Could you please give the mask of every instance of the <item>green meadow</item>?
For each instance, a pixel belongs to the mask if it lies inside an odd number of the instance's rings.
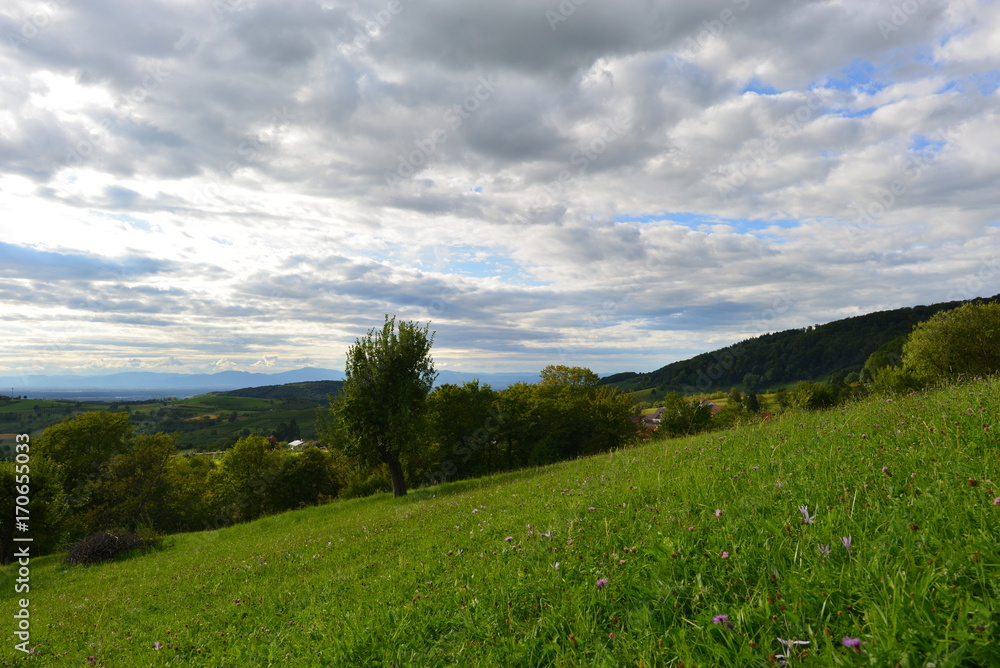
[[[1000,657],[1000,382],[991,379],[891,399],[875,397],[830,411],[786,413],[761,424],[682,439],[663,440],[571,462],[413,491],[399,500],[381,495],[309,508],[209,532],[171,536],[153,550],[99,566],[66,567],[58,555],[31,560],[30,594],[14,595],[15,566],[4,567],[0,578],[7,642],[0,652],[0,665],[75,666],[713,666],[999,666]],[[32,657],[15,651],[12,615],[21,596],[30,598]]]

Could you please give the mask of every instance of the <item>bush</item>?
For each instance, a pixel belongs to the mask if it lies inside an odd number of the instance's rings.
[[[985,376],[1000,371],[1000,303],[968,303],[958,308],[941,312],[915,327],[903,347],[903,366],[921,379],[933,382],[963,374],[974,376]]]
[[[374,494],[392,491],[391,483],[386,475],[377,470],[370,473],[363,473],[359,471],[353,471],[349,473],[339,494],[340,498],[349,498],[366,497]]]
[[[66,564],[93,564],[106,562],[114,559],[130,551],[147,547],[153,544],[152,540],[143,538],[134,533],[128,532],[116,533],[100,532],[78,540],[71,546],[65,560]]]
[[[876,371],[873,376],[870,383],[871,391],[876,394],[881,395],[904,394],[922,389],[926,384],[909,368],[886,366]]]

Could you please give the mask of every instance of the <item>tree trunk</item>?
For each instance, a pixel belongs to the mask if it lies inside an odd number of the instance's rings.
[[[388,466],[392,483],[394,497],[399,497],[405,495],[407,491],[401,463],[397,457],[391,457],[386,463]]]

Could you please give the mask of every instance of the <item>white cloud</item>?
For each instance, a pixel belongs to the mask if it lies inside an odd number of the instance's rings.
[[[993,43],[1000,15],[994,3],[926,1],[893,23],[892,6],[851,0],[791,4],[776,1],[587,3],[553,25],[543,5],[527,0],[485,5],[449,0],[408,4],[386,21],[381,0],[354,3],[276,2],[205,4],[166,1],[137,5],[113,0],[98,5],[53,5],[44,26],[25,30],[36,5],[16,2],[0,21],[0,33],[33,35],[0,50],[0,205],[6,285],[0,288],[0,311],[16,337],[0,363],[10,369],[109,367],[185,370],[341,365],[345,348],[388,313],[434,323],[441,362],[452,368],[535,369],[555,360],[587,364],[599,370],[646,369],[769,329],[813,324],[848,314],[949,299],[975,282],[981,295],[1000,292],[997,274],[984,273],[997,237],[998,54]],[[53,352],[31,336],[40,329],[61,342]],[[381,16],[383,24],[367,44],[357,34]],[[788,307],[762,321],[778,298]]]

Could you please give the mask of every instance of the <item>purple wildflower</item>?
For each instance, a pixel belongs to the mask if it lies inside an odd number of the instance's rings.
[[[717,518],[721,516],[722,512],[722,510],[721,509],[717,509],[714,512],[716,518],[717,516]]]
[[[598,590],[602,589],[608,584],[608,580],[601,578],[603,579],[598,579],[596,583],[596,587]]]
[[[733,624],[729,620],[729,616],[724,614],[720,614],[713,617],[712,622],[718,625],[720,624],[725,626],[730,629],[734,628]]]
[[[1000,497],[996,497],[993,501],[993,505],[998,506],[1000,506]]]
[[[723,550],[723,551],[720,552],[720,556],[722,559],[726,559],[730,556],[728,552]]]
[[[806,524],[812,524],[814,519],[815,519],[816,515],[810,516],[808,510],[808,506],[800,506],[799,509],[800,512],[803,516],[803,522]]]
[[[845,647],[856,648],[860,648],[860,646],[867,643],[862,642],[859,638],[852,638],[845,636],[842,640],[842,645]]]
[[[849,534],[849,536],[841,538],[841,541],[847,551],[851,551],[852,538]]]
[[[819,544],[818,547],[820,553],[825,556],[830,556],[830,544]]]
[[[159,641],[155,641],[157,642],[154,642],[154,650],[160,650],[162,647],[161,643]]]
[[[508,542],[512,541],[513,539],[513,537],[511,536],[509,536],[504,539],[504,540]]]

